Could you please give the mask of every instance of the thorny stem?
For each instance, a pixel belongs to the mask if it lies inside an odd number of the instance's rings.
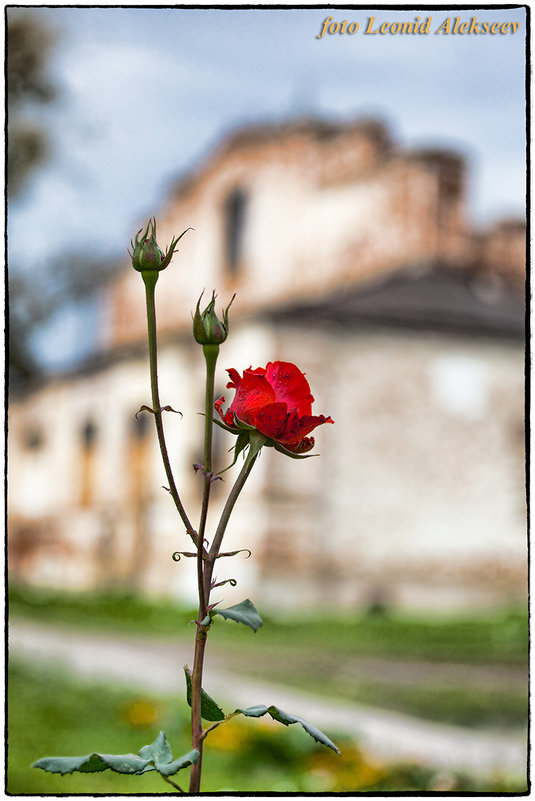
[[[196,762],[191,766],[189,793],[196,793],[200,792],[203,752],[203,744],[204,734],[202,726],[201,713],[201,695],[204,658],[207,634],[206,629],[199,627],[196,635],[193,668],[191,678],[192,683],[191,694],[191,711],[192,747],[199,751],[199,756]]]
[[[146,302],[148,329],[150,376],[153,409],[159,444],[163,463],[169,485],[170,493],[188,534],[196,545],[198,541],[198,537],[189,519],[181,501],[174,479],[168,454],[163,426],[162,413],[159,396],[157,365],[157,347],[155,301],[155,285],[159,274],[155,271],[143,271],[142,275],[146,291]]]
[[[219,349],[218,345],[203,345],[206,364],[204,457],[203,473],[205,481],[198,534],[193,528],[179,496],[172,472],[165,440],[158,386],[156,320],[154,295],[158,273],[154,271],[141,271],[145,285],[148,328],[150,372],[152,402],[161,454],[172,498],[189,535],[197,547],[197,572],[199,596],[199,605],[193,667],[191,677],[191,714],[192,744],[199,752],[199,758],[191,767],[189,793],[200,793],[203,743],[206,735],[215,725],[203,732],[201,714],[201,702],[202,680],[208,625],[201,625],[208,613],[213,570],[230,516],[239,495],[250,473],[265,439],[259,435],[255,441],[251,438],[249,454],[228,496],[209,552],[204,548],[206,526],[212,479],[212,447],[215,368]],[[167,777],[162,777],[181,793],[185,792]]]
[[[253,445],[251,444],[251,449],[239,474],[229,494],[224,508],[211,546],[209,551],[210,563],[217,557],[230,516],[239,495],[250,473],[258,455],[259,450],[252,452]]]
[[[258,451],[255,453],[249,454],[229,494],[224,508],[207,558],[205,558],[204,576],[205,584],[205,590],[209,595],[215,562],[218,556],[221,545],[229,520],[232,511],[239,495],[250,473],[258,455]]]
[[[204,540],[212,479],[212,449],[213,427],[212,419],[214,399],[215,370],[219,349],[219,345],[204,345],[203,350],[206,363],[204,454],[204,487],[199,528],[197,550],[197,569],[199,605],[194,657],[192,673],[191,710],[192,747],[199,751],[199,757],[192,767],[189,792],[199,792],[202,768],[203,733],[201,717],[201,702],[202,680],[207,631],[201,624],[207,614],[210,590],[210,584],[205,579]]]
[[[198,564],[199,610],[199,624],[207,614],[209,587],[206,587],[203,572],[204,568],[202,544],[204,546],[204,540],[211,487],[213,479],[212,470],[212,454],[213,424],[212,420],[214,401],[215,368],[219,352],[219,345],[203,345],[206,367],[205,409],[204,454],[204,488],[199,529]]]
[[[218,350],[206,351],[212,346],[204,346],[207,370],[205,416],[205,491],[199,531],[198,560],[199,595],[200,604],[195,647],[194,665],[192,673],[192,745],[199,750],[200,756],[196,763],[192,766],[189,793],[200,792],[203,744],[206,733],[203,729],[200,714],[203,664],[208,628],[200,625],[206,615],[209,602],[213,570],[230,516],[238,497],[250,473],[265,439],[259,435],[255,443],[251,442],[249,454],[230,492],[225,505],[208,555],[203,557],[201,553],[205,523],[205,517],[212,478],[212,456],[211,449],[213,425],[212,414],[214,395],[214,375]],[[202,608],[203,598],[205,606]]]

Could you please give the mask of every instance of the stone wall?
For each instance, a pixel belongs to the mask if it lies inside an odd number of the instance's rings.
[[[465,166],[459,155],[430,151],[404,152],[394,146],[385,128],[376,122],[334,126],[311,123],[247,130],[232,137],[195,172],[178,184],[157,214],[159,241],[164,244],[187,227],[194,227],[180,242],[179,252],[160,281],[159,323],[163,331],[178,331],[189,325],[191,310],[202,290],[216,288],[225,299],[237,291],[240,300],[236,313],[245,316],[267,306],[297,298],[313,298],[410,265],[432,262],[454,263],[462,269],[475,260],[476,239],[467,222],[465,210]],[[105,349],[144,339],[144,303],[137,276],[125,265],[125,270],[105,298],[107,327]],[[243,194],[240,220],[236,222],[239,253],[235,263],[229,265],[226,244],[229,222],[228,200],[238,189]]]
[[[314,122],[249,129],[232,136],[170,194],[158,215],[158,240],[163,246],[188,226],[196,228],[181,239],[179,252],[157,283],[157,312],[161,349],[159,363],[161,401],[185,415],[165,414],[170,456],[186,508],[198,512],[202,481],[191,466],[201,460],[203,364],[200,349],[191,339],[191,314],[202,290],[218,289],[221,307],[238,291],[231,313],[232,335],[220,354],[217,394],[225,394],[226,368],[258,367],[276,359],[295,362],[307,375],[316,399],[313,412],[331,415],[336,424],[318,429],[316,450],[322,456],[297,462],[265,448],[240,500],[224,543],[229,549],[252,548],[253,558],[224,560],[217,577],[240,579],[238,588],[224,587],[225,601],[236,602],[252,593],[265,604],[371,606],[379,604],[444,608],[514,602],[526,595],[526,535],[523,438],[524,356],[516,317],[520,305],[499,287],[513,287],[520,298],[525,272],[525,225],[521,222],[498,225],[488,232],[473,232],[465,213],[466,168],[458,155],[439,152],[401,152],[380,123],[370,121],[347,126]],[[125,586],[193,600],[195,574],[189,561],[173,562],[170,554],[190,547],[168,493],[153,426],[136,420],[135,412],[150,401],[144,291],[140,277],[128,266],[103,297],[103,351],[93,364],[11,399],[9,418],[9,556],[12,573],[29,581],[65,587]],[[358,309],[376,321],[333,327],[326,323],[339,301],[369,287],[374,291]],[[449,287],[444,303],[470,303],[444,317],[442,334],[427,312],[442,308],[432,299]],[[235,467],[214,485],[213,524],[239,467]],[[218,430],[215,441],[218,469],[230,464],[233,436]],[[474,297],[453,290],[459,272],[474,276]],[[279,310],[308,302],[309,314],[297,320]],[[483,313],[489,320],[485,338],[476,330]],[[427,276],[426,290],[418,293],[417,276]],[[324,305],[321,326],[312,312]],[[478,317],[468,313],[480,296]],[[385,278],[399,276],[394,291]]]

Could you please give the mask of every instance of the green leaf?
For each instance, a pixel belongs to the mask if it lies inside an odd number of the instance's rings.
[[[164,765],[160,764],[156,766],[157,771],[165,776],[170,776],[176,773],[181,769],[197,762],[199,755],[199,751],[196,749],[193,750],[170,763]]]
[[[161,731],[154,743],[142,747],[139,751],[139,757],[146,760],[154,761],[155,765],[166,764],[172,762],[172,753],[165,733]]]
[[[199,751],[195,749],[173,761],[171,750],[165,734],[162,730],[154,743],[142,747],[139,752],[139,757],[133,754],[121,755],[110,755],[94,753],[80,757],[51,757],[38,760],[33,766],[52,773],[95,772],[110,769],[118,773],[139,774],[155,770],[166,776],[171,776],[181,769],[195,763],[199,757]]]
[[[133,754],[119,755],[93,754],[77,757],[50,757],[41,759],[34,763],[32,767],[40,768],[48,772],[65,774],[75,772],[97,772],[109,769],[119,773],[138,774],[154,769],[150,764],[150,760],[143,759]]]
[[[150,760],[144,759],[132,754],[122,755],[111,755],[97,754],[106,764],[109,768],[118,773],[135,774],[145,772],[151,769]]]
[[[91,754],[80,757],[49,757],[40,759],[33,764],[32,767],[39,768],[52,773],[68,774],[77,771],[83,770],[83,772],[100,771],[107,769],[107,765],[95,754]]]
[[[336,745],[324,734],[318,729],[299,717],[291,715],[274,706],[267,707],[263,705],[259,705],[243,709],[236,709],[234,714],[240,713],[248,717],[261,717],[266,714],[270,714],[273,719],[287,726],[298,722],[310,736],[316,741],[330,748],[340,755],[340,752]]]
[[[214,609],[213,612],[223,617],[246,625],[251,627],[255,632],[264,624],[258,613],[253,603],[248,598],[240,603],[226,609]]]
[[[226,719],[225,718],[225,714],[215,701],[201,688],[201,717],[206,720],[214,722]],[[186,696],[188,705],[191,707],[191,701],[192,687],[191,672],[186,665],[184,669],[185,674],[187,691]]]
[[[239,709],[235,710],[235,713],[240,713],[248,717],[261,717],[268,712],[268,708],[264,705],[259,705],[251,707],[244,709]]]

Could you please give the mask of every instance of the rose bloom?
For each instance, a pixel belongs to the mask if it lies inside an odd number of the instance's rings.
[[[310,450],[314,445],[314,438],[306,436],[319,425],[335,422],[329,417],[312,415],[311,410],[313,399],[309,385],[304,375],[293,363],[276,361],[267,364],[266,368],[246,369],[242,376],[233,368],[227,370],[231,380],[226,387],[236,389],[236,394],[227,412],[223,413],[222,406],[226,399],[222,396],[215,402],[215,408],[225,424],[236,433],[240,433],[240,429],[236,424],[235,417],[293,453],[303,453]]]

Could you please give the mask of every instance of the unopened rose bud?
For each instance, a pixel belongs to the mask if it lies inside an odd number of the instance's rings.
[[[223,320],[221,321],[217,316],[215,312],[215,302],[216,296],[214,291],[210,302],[203,312],[200,311],[200,303],[202,296],[198,300],[193,322],[193,332],[195,340],[202,345],[219,345],[227,339],[229,329],[228,314],[229,309],[234,297],[231,300],[229,304],[222,314]]]
[[[170,262],[175,250],[177,243],[186,232],[185,230],[179,237],[174,238],[164,254],[158,246],[156,239],[156,220],[150,219],[145,230],[140,229],[131,245],[132,249],[131,255],[133,268],[140,272],[147,272],[160,271],[166,268]]]

